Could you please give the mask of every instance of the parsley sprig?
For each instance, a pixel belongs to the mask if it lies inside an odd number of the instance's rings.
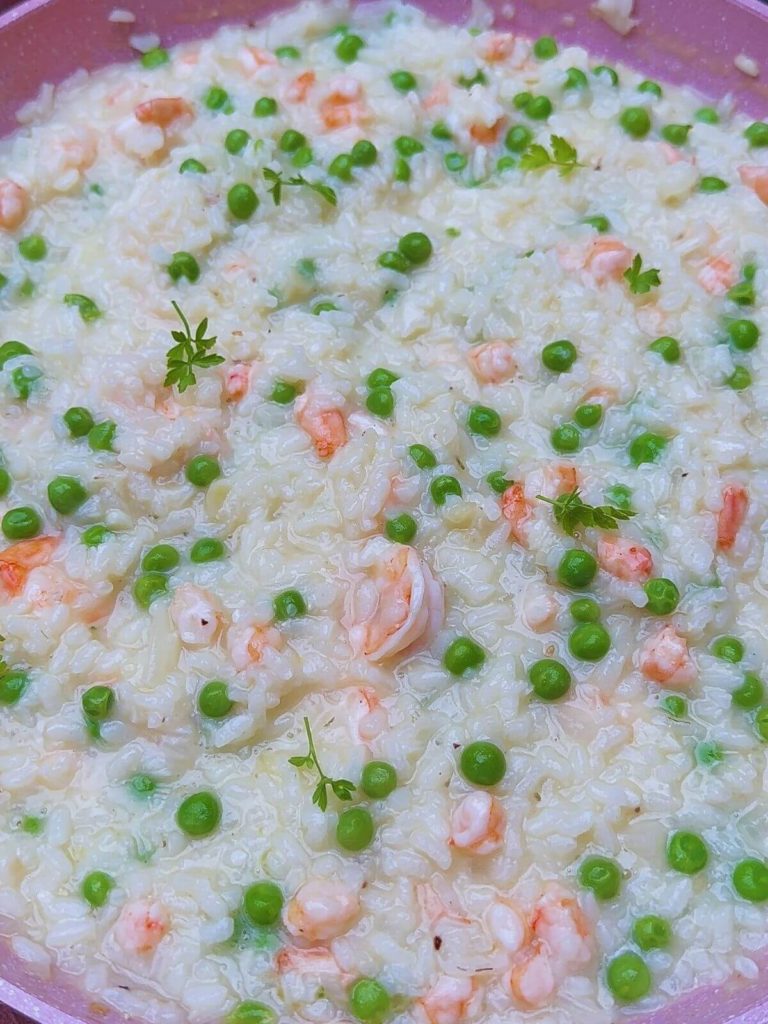
[[[593,506],[583,502],[577,488],[572,491],[564,494],[553,500],[539,494],[537,498],[553,506],[555,520],[568,536],[574,536],[577,526],[596,527],[609,530],[618,529],[618,522],[628,520],[634,516],[636,512],[607,505]]]
[[[327,810],[328,800],[327,787],[330,786],[335,796],[342,801],[352,800],[352,794],[356,787],[351,781],[343,779],[333,779],[325,775],[319,764],[308,717],[304,717],[303,721],[308,741],[308,754],[289,758],[289,763],[298,768],[303,767],[316,770],[320,778],[312,796],[312,801],[323,811]]]
[[[337,206],[337,197],[333,188],[321,182],[314,182],[310,181],[300,174],[287,179],[284,176],[282,171],[277,171],[265,167],[262,174],[269,185],[268,191],[272,196],[275,205],[281,205],[283,187],[304,186],[315,192],[333,206]]]
[[[550,166],[558,167],[560,176],[568,176],[575,168],[583,165],[579,164],[576,149],[564,138],[553,134],[550,138],[551,154],[543,145],[535,143],[530,145],[520,160],[520,169],[525,170],[534,170]]]
[[[639,253],[634,256],[632,264],[624,273],[624,278],[628,281],[630,290],[633,294],[646,294],[654,287],[658,287],[661,283],[660,272],[657,268],[653,268],[643,271],[642,269],[643,263],[642,258]]]
[[[164,385],[168,387],[177,386],[180,394],[197,382],[193,367],[206,368],[223,363],[225,357],[210,352],[217,340],[216,336],[205,338],[208,327],[208,317],[201,320],[193,336],[189,322],[176,302],[172,304],[185,330],[175,330],[170,333],[176,344],[166,353],[167,369]]]

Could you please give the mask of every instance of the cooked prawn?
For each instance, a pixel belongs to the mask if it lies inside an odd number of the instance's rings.
[[[182,584],[174,593],[170,607],[170,615],[182,643],[192,647],[207,646],[211,644],[221,624],[221,615],[209,594],[203,589],[192,584]]]
[[[531,936],[531,930],[526,916],[517,904],[505,899],[500,899],[491,904],[486,913],[486,920],[489,931],[496,941],[506,953],[513,955],[517,953],[529,943]]]
[[[735,265],[728,257],[718,256],[708,259],[699,272],[697,278],[702,287],[710,294],[720,296],[725,294],[737,281],[738,277]]]
[[[442,896],[437,891],[434,885],[430,883],[418,883],[416,887],[416,897],[425,923],[430,929],[439,921],[444,918],[465,924],[469,924],[469,918],[459,913],[457,908],[450,906],[456,896],[450,891]]]
[[[490,63],[502,62],[511,56],[515,48],[516,38],[512,33],[490,33],[482,37],[480,47],[480,54],[483,59]]]
[[[334,976],[341,978],[349,977],[342,970],[330,950],[324,947],[299,948],[294,946],[285,946],[276,953],[275,964],[279,974],[294,972],[315,977]]]
[[[469,131],[470,137],[479,144],[486,145],[492,145],[497,142],[506,120],[504,117],[500,117],[491,125],[486,125],[479,122],[471,124]]]
[[[506,818],[500,802],[489,793],[482,791],[475,791],[464,797],[452,814],[449,844],[458,848],[479,855],[487,855],[502,846]]]
[[[430,1024],[458,1024],[468,1016],[472,1005],[479,993],[476,980],[469,977],[455,977],[444,975],[439,977],[426,995],[418,1001],[418,1005],[423,1012]]]
[[[294,406],[297,423],[311,439],[319,457],[324,459],[332,457],[335,452],[347,443],[347,430],[344,415],[338,404],[338,397],[320,386],[314,385],[305,390],[295,401]]]
[[[11,179],[0,179],[0,229],[14,231],[23,223],[29,211],[30,201],[28,191]]]
[[[363,89],[361,83],[350,76],[345,76],[335,80],[331,85],[331,91],[324,97],[319,106],[319,112],[326,130],[334,130],[346,128],[352,125],[359,125],[365,119],[366,113],[363,101]]]
[[[597,557],[600,567],[618,579],[630,582],[643,582],[649,579],[653,570],[653,561],[651,552],[646,548],[626,538],[602,536],[598,541],[597,550]]]
[[[134,115],[137,121],[143,124],[150,124],[165,129],[181,118],[193,116],[193,108],[187,101],[179,97],[158,97],[138,104],[134,110]]]
[[[223,388],[226,401],[231,402],[239,402],[249,391],[253,367],[246,363],[235,363],[225,371]]]
[[[227,629],[226,638],[226,645],[230,660],[237,671],[241,671],[252,665],[260,664],[264,657],[265,653],[268,649],[277,651],[283,648],[284,642],[283,634],[276,628],[270,625],[251,625],[237,626],[233,625]]]
[[[597,284],[601,284],[611,279],[618,280],[629,267],[633,258],[632,250],[619,240],[606,237],[601,237],[594,240],[589,244],[585,258],[585,268]]]
[[[745,519],[749,502],[748,492],[742,485],[729,484],[723,489],[722,496],[723,504],[717,518],[717,547],[721,550],[729,550],[733,547],[740,529]]]
[[[337,881],[322,879],[314,879],[305,883],[288,903],[284,912],[285,925],[290,934],[308,941],[324,941],[337,937],[347,931],[359,913],[359,893]]]
[[[518,543],[524,546],[527,544],[527,525],[532,516],[532,505],[525,496],[525,492],[522,484],[514,483],[504,491],[501,498],[502,515],[510,525],[510,534]]]
[[[515,999],[524,1006],[532,1008],[541,1006],[547,1002],[555,992],[556,982],[550,955],[545,945],[541,942],[535,942],[529,948],[521,960],[513,965],[505,977],[505,981]]]
[[[159,900],[143,899],[124,904],[114,928],[114,936],[119,945],[129,953],[144,954],[154,951],[170,929],[170,919],[167,909]]]
[[[542,583],[531,581],[526,588],[523,596],[522,607],[522,617],[526,626],[536,632],[543,631],[551,627],[557,614],[558,606],[551,589]]]
[[[382,705],[375,690],[371,687],[353,687],[345,700],[346,711],[345,720],[354,741],[359,744],[368,744],[389,727],[387,711]]]
[[[639,667],[646,678],[660,684],[672,687],[688,685],[696,679],[696,669],[688,651],[687,641],[677,633],[672,625],[665,625],[661,631],[646,642],[639,654]]]
[[[239,56],[239,63],[244,73],[248,75],[253,75],[263,68],[277,65],[278,61],[274,54],[269,51],[253,46],[244,46]]]
[[[285,97],[288,102],[297,103],[302,103],[306,101],[308,95],[316,80],[316,76],[315,72],[310,70],[302,73],[295,78],[288,86],[285,93]]]
[[[17,596],[24,590],[30,573],[34,569],[47,565],[60,542],[60,537],[43,536],[18,542],[0,552],[0,597],[7,600]]]
[[[493,340],[474,347],[468,352],[467,358],[476,377],[483,383],[492,383],[497,384],[509,379],[515,374],[517,367],[512,348],[508,343],[500,340]]]
[[[757,196],[764,204],[768,205],[768,166],[754,165],[741,165],[738,170],[742,183],[753,190]]]

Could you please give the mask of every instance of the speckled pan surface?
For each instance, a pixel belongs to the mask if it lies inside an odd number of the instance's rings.
[[[637,13],[641,20],[639,28],[624,40],[588,15],[588,3],[548,2],[519,4],[513,23],[518,31],[535,35],[548,29],[564,40],[577,41],[596,53],[636,65],[661,78],[694,84],[712,96],[734,92],[743,108],[763,115],[768,104],[766,75],[753,81],[736,71],[732,61],[739,52],[757,57],[768,52],[768,17],[760,2],[737,5],[721,0],[706,4],[674,4],[667,0],[639,0]],[[131,29],[107,22],[112,0],[54,0],[45,4],[34,0],[0,16],[0,131],[12,128],[14,110],[34,93],[42,81],[59,80],[80,66],[91,68],[129,57],[127,37]],[[185,0],[127,4],[135,11],[140,31],[157,31],[168,43],[207,34],[219,23],[253,20],[279,8],[281,4],[222,0],[219,4]],[[104,1014],[65,987],[26,978],[3,956],[0,962],[0,999],[46,1024],[63,1024],[71,1020],[108,1021],[118,1016]],[[696,1020],[703,1024],[764,1024],[768,1019],[768,993],[765,985],[739,992],[700,993],[671,1010],[641,1018],[649,1024],[676,1024]],[[439,1],[422,5],[445,19],[462,20],[469,12],[469,3]],[[575,16],[572,25],[563,22],[567,15]]]

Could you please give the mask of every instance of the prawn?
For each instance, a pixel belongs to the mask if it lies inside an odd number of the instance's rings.
[[[169,127],[176,121],[184,117],[193,117],[193,107],[185,99],[178,97],[158,97],[138,104],[134,110],[134,115],[137,121],[142,124],[150,124],[164,129]]]
[[[722,296],[737,282],[737,273],[735,265],[728,257],[718,256],[707,260],[697,275],[697,279],[701,286],[711,295]]]
[[[297,423],[311,439],[319,457],[325,459],[332,457],[337,450],[347,443],[347,428],[343,413],[336,403],[338,397],[318,386],[312,386],[296,399],[294,406]]]
[[[479,144],[490,146],[497,142],[506,120],[504,117],[500,117],[491,125],[486,125],[478,122],[471,125],[469,131],[470,137]]]
[[[362,101],[363,91],[361,84],[355,79],[350,76],[345,76],[333,82],[331,91],[320,103],[319,112],[326,130],[336,130],[359,124],[365,119],[365,109]]]
[[[288,903],[284,912],[284,923],[290,934],[308,941],[326,941],[339,936],[347,931],[357,916],[360,908],[358,892],[337,881],[322,879],[314,879],[305,883]]]
[[[238,402],[249,392],[252,370],[252,366],[246,363],[235,363],[225,371],[223,390],[227,402]]]
[[[647,640],[639,655],[639,666],[642,673],[650,680],[669,687],[683,686],[692,683],[696,677],[696,669],[688,651],[687,641],[677,633],[671,625],[665,625],[659,633]]]
[[[138,954],[146,954],[154,951],[170,929],[170,920],[168,912],[164,905],[157,900],[143,899],[124,904],[114,928],[114,936],[119,945],[128,952]]]
[[[723,504],[717,518],[717,546],[719,550],[731,550],[746,516],[749,502],[747,490],[742,485],[729,484],[723,489],[722,496]]]
[[[499,801],[489,793],[477,790],[464,797],[452,814],[449,844],[455,847],[477,855],[485,855],[495,851],[502,845],[506,820],[503,809]]]
[[[302,103],[306,101],[309,92],[314,85],[316,80],[316,76],[315,72],[310,70],[302,73],[295,78],[288,86],[286,90],[285,97],[288,102],[297,103]]]
[[[24,222],[29,211],[30,199],[27,190],[11,179],[1,179],[0,184],[0,229],[8,231],[14,231]]]
[[[183,584],[174,593],[170,607],[170,615],[182,643],[187,646],[197,647],[210,645],[219,629],[221,622],[221,616],[208,593],[204,590],[192,584]]]
[[[526,497],[522,484],[514,483],[503,492],[501,499],[502,515],[510,525],[510,534],[518,543],[524,546],[527,544],[527,525],[532,517],[532,506]]]
[[[508,900],[500,899],[491,904],[486,913],[486,922],[489,930],[494,938],[507,954],[513,955],[519,952],[531,941],[531,929],[525,914],[518,905]]]
[[[757,196],[764,204],[768,205],[768,167],[757,165],[741,165],[738,169],[739,176],[743,184],[754,191]]]
[[[44,536],[18,542],[0,552],[0,595],[7,600],[18,596],[24,589],[31,571],[48,564],[60,541],[60,537]]]
[[[628,539],[619,537],[614,538],[604,536],[599,539],[597,547],[597,557],[600,567],[618,579],[629,582],[643,582],[649,579],[653,570],[653,561],[651,553],[648,549]]]
[[[470,1009],[479,993],[475,978],[463,977],[463,978],[441,975],[424,997],[418,1000],[418,1005],[430,1024],[459,1024],[470,1013]]]
[[[230,626],[226,635],[226,644],[229,657],[234,667],[238,671],[244,670],[250,666],[261,663],[267,650],[281,650],[284,644],[284,637],[278,629],[270,625],[248,625],[244,626]]]
[[[472,370],[477,378],[483,383],[490,383],[497,384],[509,379],[515,374],[517,367],[512,351],[512,347],[506,342],[499,340],[493,340],[474,347],[468,353],[467,358]]]

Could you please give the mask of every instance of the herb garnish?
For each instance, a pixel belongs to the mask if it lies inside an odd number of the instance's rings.
[[[184,330],[173,330],[171,334],[176,343],[166,354],[167,370],[164,385],[171,388],[175,383],[181,393],[197,382],[193,367],[206,368],[223,363],[225,357],[208,352],[217,342],[216,336],[205,338],[208,327],[208,317],[201,320],[193,336],[188,320],[174,300],[172,304],[183,325]]]
[[[283,175],[283,171],[275,171],[269,168],[264,168],[263,173],[265,180],[271,184],[267,191],[272,195],[275,205],[280,205],[282,197],[282,189],[287,186],[305,186],[315,192],[333,206],[337,206],[337,197],[335,191],[329,186],[320,182],[311,182],[299,174],[287,179]]]
[[[657,268],[653,268],[643,271],[642,266],[643,262],[640,254],[636,254],[630,267],[624,273],[624,277],[629,283],[630,291],[636,294],[645,294],[649,292],[652,287],[658,287],[661,283],[660,272]]]
[[[327,788],[330,785],[333,792],[338,799],[342,801],[352,800],[352,794],[356,787],[352,782],[344,779],[333,779],[325,775],[319,764],[308,718],[304,717],[303,721],[308,741],[308,753],[303,756],[297,756],[289,758],[289,764],[299,768],[304,767],[316,770],[320,777],[319,781],[313,793],[312,800],[322,811],[326,811],[328,803]]]
[[[582,501],[578,488],[553,500],[539,494],[537,498],[553,506],[555,519],[567,535],[573,536],[577,526],[594,527],[610,530],[618,529],[618,522],[628,520],[634,516],[636,512],[609,505],[592,506]]]
[[[525,170],[533,170],[549,166],[557,166],[561,176],[566,176],[579,166],[576,149],[565,139],[554,134],[550,138],[552,153],[548,152],[545,146],[535,143],[530,145],[520,160],[520,169]]]

